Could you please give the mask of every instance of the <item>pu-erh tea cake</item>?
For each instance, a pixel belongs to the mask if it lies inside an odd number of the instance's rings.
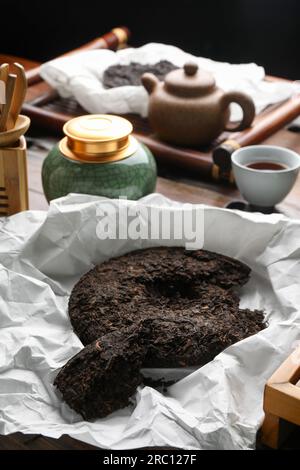
[[[264,315],[259,311],[243,310],[239,308],[238,288],[249,280],[250,268],[241,262],[219,254],[203,250],[189,251],[179,248],[168,248],[163,247],[136,251],[100,264],[84,275],[74,287],[69,300],[69,314],[73,329],[86,347],[66,365],[58,375],[55,382],[67,403],[85,418],[95,418],[105,416],[115,410],[127,405],[141,379],[140,368],[172,368],[204,365],[229,346],[265,328]]]

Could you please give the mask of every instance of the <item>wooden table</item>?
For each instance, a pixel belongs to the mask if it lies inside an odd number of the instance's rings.
[[[176,201],[195,203],[202,203],[219,207],[223,207],[233,199],[241,199],[239,192],[234,186],[217,184],[212,182],[206,182],[196,179],[180,170],[159,167],[160,178],[159,176],[156,191]],[[37,129],[33,129],[29,135],[28,140],[29,145],[28,156],[29,189],[30,209],[37,210],[47,210],[48,206],[42,190],[41,177],[41,166],[49,148],[58,140],[48,135],[40,134]],[[57,440],[37,435],[33,436],[28,436],[18,433],[13,435],[0,437],[0,449],[93,449],[93,447],[65,436]],[[263,143],[284,146],[300,153],[300,132],[293,132],[287,128],[281,130]],[[279,211],[292,218],[300,218],[300,175],[296,185],[283,203],[278,206]],[[31,68],[37,65],[36,62],[0,55],[0,63],[5,62],[19,61],[27,68]],[[300,429],[294,434],[287,444],[287,448],[300,447]],[[33,141],[30,140],[33,135]]]

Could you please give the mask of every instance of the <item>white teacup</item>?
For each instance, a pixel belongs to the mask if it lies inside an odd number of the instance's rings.
[[[232,156],[232,166],[237,186],[245,200],[253,206],[262,207],[272,207],[281,202],[291,190],[296,180],[300,166],[300,156],[295,152],[285,148],[276,146],[259,145],[242,148],[234,152]],[[282,165],[284,168],[279,170],[263,169],[254,169],[247,166],[259,162],[265,162]]]

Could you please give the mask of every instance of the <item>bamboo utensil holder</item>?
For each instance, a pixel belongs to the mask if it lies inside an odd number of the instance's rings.
[[[21,211],[28,210],[29,206],[28,197],[27,159],[26,154],[26,141],[23,135],[29,127],[30,121],[28,117],[19,115],[15,128],[10,131],[6,132],[0,134],[0,216],[7,216],[12,215]]]

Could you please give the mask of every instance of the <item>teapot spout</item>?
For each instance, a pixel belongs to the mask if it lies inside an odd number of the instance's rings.
[[[157,77],[154,74],[150,73],[144,73],[141,78],[142,83],[144,87],[147,91],[149,95],[152,93],[159,83],[159,81]]]

